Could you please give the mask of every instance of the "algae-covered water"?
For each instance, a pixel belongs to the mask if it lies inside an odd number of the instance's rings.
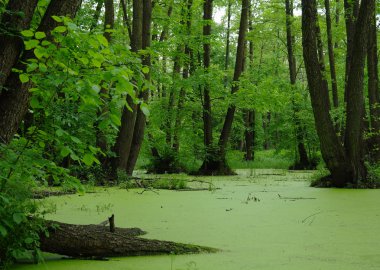
[[[207,191],[176,191],[160,190],[158,194],[150,191],[139,194],[141,190],[109,189],[101,189],[96,193],[82,196],[74,195],[46,199],[56,205],[57,212],[46,217],[64,222],[82,224],[99,223],[114,213],[117,226],[124,227],[140,227],[149,233],[143,237],[203,245],[222,249],[220,253],[194,255],[115,258],[108,261],[97,261],[61,259],[61,256],[48,256],[45,263],[38,265],[24,264],[16,265],[13,269],[76,269],[171,270],[188,270],[288,269],[337,269],[354,270],[380,269],[380,190],[318,189],[308,187],[311,173],[289,172],[278,170],[240,170],[238,176],[205,178],[195,178],[213,182],[214,186],[220,188]]]

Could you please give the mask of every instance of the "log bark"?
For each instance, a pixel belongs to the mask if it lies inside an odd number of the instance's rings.
[[[95,225],[73,225],[49,220],[48,224],[49,238],[42,234],[40,238],[41,243],[40,247],[42,251],[73,257],[88,258],[97,258],[127,256],[147,255],[170,254],[185,254],[190,253],[213,252],[218,251],[212,248],[193,245],[175,243],[175,242],[146,239],[137,237],[146,233],[139,228],[116,228],[113,234],[107,226]]]

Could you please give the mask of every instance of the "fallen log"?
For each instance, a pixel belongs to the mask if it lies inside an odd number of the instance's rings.
[[[90,258],[118,257],[125,256],[149,255],[170,254],[208,253],[215,252],[218,250],[213,248],[165,241],[146,239],[137,236],[144,234],[145,232],[137,228],[133,228],[129,229],[116,227],[114,232],[110,232],[109,227],[98,225],[76,225],[57,222],[53,221],[48,221],[48,236],[42,234],[40,240],[40,249],[45,252],[54,253],[71,257]]]

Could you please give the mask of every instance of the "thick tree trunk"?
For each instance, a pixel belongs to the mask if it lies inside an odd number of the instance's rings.
[[[370,25],[368,49],[367,67],[368,71],[368,95],[369,99],[370,119],[370,137],[369,142],[370,150],[369,148],[370,160],[371,162],[376,163],[380,162],[380,105],[379,84],[378,65],[377,42],[376,17],[374,12],[372,17],[372,21]]]
[[[31,82],[22,84],[19,79],[19,73],[11,72],[6,81],[5,86],[8,90],[1,93],[0,100],[0,142],[9,143],[18,129],[29,107],[30,94],[29,90],[31,86]],[[46,33],[48,39],[52,39],[50,33],[58,24],[52,17],[53,15],[58,16],[69,16],[74,17],[81,4],[81,0],[72,0],[63,2],[56,0],[52,0],[49,5],[41,22],[37,30],[38,31]],[[29,59],[31,59],[35,57],[32,51],[27,51],[23,56],[15,67],[20,70],[25,70],[26,67],[24,63]]]
[[[302,15],[303,52],[308,81],[317,133],[320,141],[322,155],[327,167],[331,173],[331,186],[343,187],[348,183],[353,181],[352,168],[338,137],[335,132],[334,126],[329,113],[329,95],[328,90],[323,82],[323,76],[320,65],[318,54],[316,30],[317,16],[317,7],[316,0],[302,0]]]
[[[235,112],[236,108],[234,105],[229,105],[225,118],[223,127],[220,136],[218,144],[218,149],[212,156],[205,160],[202,166],[199,171],[200,174],[209,175],[226,175],[233,174],[232,170],[228,166],[226,162],[226,150],[231,130]],[[233,80],[233,85],[231,90],[231,94],[236,93],[239,89],[239,80],[242,73],[244,69],[245,39],[248,26],[248,20],[249,0],[243,0],[242,5],[240,22],[238,42],[236,57],[235,70]]]
[[[146,124],[146,116],[141,107],[140,103],[137,108],[137,113],[135,125],[130,153],[127,165],[127,174],[132,175],[134,169],[138,158],[143,141]],[[142,32],[142,49],[147,50],[151,45],[151,32],[152,10],[152,0],[143,0],[143,9]],[[150,78],[151,58],[149,54],[142,56],[142,62],[143,66],[148,67],[149,71],[145,75],[145,84],[144,89],[141,90],[140,97],[144,103],[147,103],[149,98],[150,88],[149,90]]]
[[[1,25],[6,28],[0,33],[0,93],[2,92],[2,88],[7,78],[10,74],[12,69],[18,60],[23,47],[23,40],[20,36],[19,32],[29,28],[38,1],[36,0],[26,1],[10,0],[1,19]]]
[[[133,98],[129,95],[125,98],[129,108],[125,106],[122,113],[121,123],[115,145],[114,145],[113,149],[117,156],[111,160],[112,172],[112,177],[117,177],[117,170],[127,170],[128,162],[131,150],[132,143],[135,126],[136,119],[137,115],[137,106],[134,102]],[[142,26],[143,8],[143,4],[141,0],[133,0],[133,18],[132,27],[131,50],[136,53],[142,48]],[[138,88],[134,90],[138,93]]]
[[[336,73],[335,62],[334,48],[333,43],[332,26],[331,17],[330,4],[330,0],[325,0],[326,20],[327,31],[328,43],[328,49],[330,68],[330,74],[331,78],[332,90],[333,104],[334,108],[339,108],[338,90]]]
[[[98,225],[75,225],[51,221],[49,227],[49,238],[42,234],[41,237],[41,250],[45,252],[55,253],[72,257],[97,258],[124,256],[151,255],[166,254],[181,254],[206,252],[208,253],[217,251],[216,249],[194,245],[174,243],[174,242],[145,239],[136,237],[145,233],[137,228],[126,229],[120,228],[115,228],[115,232],[110,232],[109,227]]]
[[[293,121],[295,126],[298,155],[298,160],[289,168],[294,169],[299,169],[301,170],[310,168],[310,163],[307,155],[306,148],[304,144],[304,133],[301,121],[299,117],[299,107],[293,97],[292,101],[293,113]],[[295,88],[296,82],[297,73],[296,68],[296,61],[294,53],[294,37],[292,33],[293,7],[293,3],[290,2],[290,0],[285,0],[286,20],[287,38],[287,42],[288,62],[289,68],[290,82],[293,88]]]
[[[345,145],[346,151],[353,167],[353,176],[356,183],[362,182],[366,181],[367,173],[364,163],[363,135],[364,97],[363,88],[365,59],[367,54],[367,47],[370,27],[375,9],[375,0],[362,0],[358,17],[355,29],[356,29],[353,41],[352,50],[352,56],[347,84],[347,101],[346,120]]]

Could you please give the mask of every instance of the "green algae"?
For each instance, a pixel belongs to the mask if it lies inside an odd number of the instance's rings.
[[[194,191],[184,192],[159,190],[158,194],[149,191],[139,194],[139,190],[129,190],[113,188],[99,189],[97,193],[82,196],[74,195],[49,198],[45,201],[55,203],[57,211],[46,217],[58,221],[82,224],[99,223],[114,213],[117,226],[124,227],[139,227],[149,233],[143,237],[216,247],[223,251],[213,254],[116,258],[109,261],[63,260],[57,255],[49,255],[45,263],[38,265],[16,265],[13,269],[104,269],[147,270],[198,269],[202,270],[265,269],[380,269],[380,190],[318,189],[309,187],[312,172],[289,172],[281,170],[240,170],[238,176],[224,177],[187,178],[210,181],[218,188],[207,191]],[[193,185],[203,185],[194,181]],[[188,176],[175,176],[182,179]]]

